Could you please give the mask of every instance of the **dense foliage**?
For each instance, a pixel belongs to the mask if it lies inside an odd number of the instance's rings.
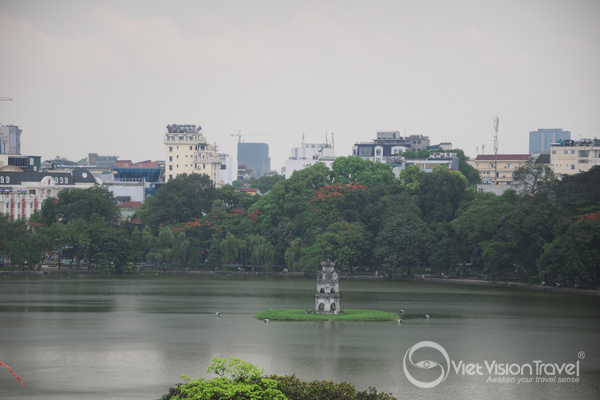
[[[218,189],[205,175],[182,175],[164,185],[156,197],[149,197],[137,212],[142,224],[117,223],[118,209],[112,195],[103,188],[62,190],[56,199],[46,200],[41,211],[27,223],[0,218],[0,246],[16,265],[39,263],[41,251],[60,251],[71,255],[78,265],[83,258],[106,267],[106,271],[126,272],[131,262],[144,261],[155,265],[168,264],[198,265],[204,263],[217,268],[223,263],[237,263],[244,267],[269,271],[277,267],[314,274],[321,260],[330,259],[345,273],[350,274],[357,269],[382,270],[389,277],[400,274],[411,275],[415,268],[434,267],[448,273],[471,266],[493,281],[515,275],[528,281],[543,280],[549,283],[568,280],[598,283],[600,272],[598,253],[600,237],[600,166],[574,176],[556,177],[547,166],[528,162],[515,172],[515,180],[520,183],[518,192],[510,190],[499,196],[477,191],[463,173],[440,167],[427,174],[415,166],[409,166],[396,179],[389,165],[367,161],[357,157],[339,157],[330,168],[321,163],[296,172],[288,179],[264,179],[264,184],[275,182],[266,195],[252,197],[227,185]]]
[[[218,377],[211,379],[200,378],[192,381],[188,376],[181,375],[187,383],[177,385],[169,390],[167,395],[162,396],[161,400],[181,400],[185,399],[196,400],[243,400],[247,399],[300,400],[326,399],[331,400],[391,400],[396,399],[389,394],[378,393],[373,387],[366,391],[357,391],[353,385],[345,382],[338,384],[326,381],[303,382],[294,376],[264,376],[263,371],[251,364],[232,357],[228,359],[214,359],[206,372],[218,375]]]

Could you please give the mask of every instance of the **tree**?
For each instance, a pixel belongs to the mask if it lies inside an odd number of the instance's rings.
[[[218,198],[218,194],[214,184],[207,175],[194,173],[189,175],[184,173],[175,178],[168,181],[158,192],[154,200],[146,199],[146,205],[141,209],[140,216],[145,224],[156,226],[161,225],[174,225],[191,221],[195,218],[200,219],[205,214],[209,213],[214,201]]]
[[[78,219],[89,221],[93,214],[98,214],[106,224],[112,224],[116,223],[120,215],[120,211],[117,202],[112,193],[102,186],[94,186],[87,189],[64,189],[59,192],[57,198],[49,198],[44,201],[41,211],[41,222],[49,226],[57,222],[60,222],[67,225],[72,221]]]
[[[238,255],[240,247],[240,243],[238,239],[230,232],[228,232],[225,238],[221,241],[220,246],[222,257],[221,261],[229,263],[233,260],[234,262]]]
[[[445,166],[435,167],[432,173],[425,174],[421,177],[420,186],[420,204],[423,215],[423,220],[429,223],[445,221],[450,221],[454,219],[455,213],[462,201],[469,200],[474,197],[474,191],[467,188],[467,180],[460,172],[448,170]]]
[[[285,179],[285,177],[280,175],[273,175],[271,176],[263,176],[258,179],[252,179],[250,186],[252,188],[256,188],[263,194],[267,193],[272,190],[273,187],[279,182]]]
[[[390,187],[394,185],[396,181],[395,176],[390,165],[383,163],[376,163],[357,156],[351,156],[347,157],[339,157],[332,163],[331,170],[331,179],[334,183],[349,184],[356,184],[371,187],[378,185]]]
[[[296,271],[298,267],[298,263],[301,258],[303,254],[303,249],[304,249],[302,241],[300,238],[296,238],[290,243],[289,247],[286,251],[285,256],[285,261],[287,266],[292,272]]]
[[[556,175],[549,165],[535,162],[531,157],[527,162],[518,168],[513,173],[513,178],[514,184],[521,195],[535,195],[540,191],[550,191],[556,183],[557,179]]]
[[[418,217],[413,214],[401,214],[387,220],[383,225],[377,237],[377,244],[375,248],[375,257],[384,267],[390,275],[396,270],[400,270],[411,276],[411,267],[419,265],[425,260],[425,252],[429,244],[429,237],[430,233],[425,223]]]

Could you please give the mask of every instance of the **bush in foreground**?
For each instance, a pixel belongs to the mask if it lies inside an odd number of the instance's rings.
[[[280,376],[276,375],[264,376],[262,371],[250,363],[244,362],[237,358],[232,357],[228,359],[214,359],[206,371],[220,376],[210,379],[201,378],[193,381],[187,376],[181,375],[186,382],[169,389],[169,393],[163,396],[160,400],[178,400],[182,399],[199,400],[244,400],[249,399],[286,400],[312,400],[316,399],[339,400],[396,400],[391,394],[379,393],[373,387],[366,391],[357,391],[352,384],[344,382],[337,384],[330,381],[323,381],[303,382],[294,376]]]

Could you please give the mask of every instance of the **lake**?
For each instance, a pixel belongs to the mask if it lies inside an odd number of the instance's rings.
[[[397,312],[405,309],[404,322],[365,323],[353,322],[263,322],[252,318],[259,311],[272,308],[314,308],[315,280],[297,278],[184,274],[106,276],[88,274],[72,275],[0,275],[0,360],[10,366],[24,382],[24,387],[0,364],[0,399],[158,399],[185,374],[195,378],[203,376],[212,359],[234,356],[264,369],[267,374],[295,374],[302,380],[348,381],[361,390],[371,385],[400,399],[460,398],[465,399],[549,399],[553,398],[598,399],[600,383],[600,297],[510,289],[416,282],[341,280],[342,307]],[[416,382],[427,383],[442,377],[443,381],[433,388],[421,388],[409,381],[403,365]],[[449,357],[427,343],[409,358],[408,350],[423,341],[437,343]],[[428,369],[412,365],[429,360]],[[558,382],[569,377],[576,382]]]

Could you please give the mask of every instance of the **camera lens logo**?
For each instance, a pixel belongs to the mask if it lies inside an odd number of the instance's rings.
[[[433,388],[445,380],[449,373],[450,365],[449,357],[444,348],[435,342],[427,341],[422,341],[408,349],[404,357],[403,368],[406,376],[409,381],[416,386],[422,388]],[[441,364],[434,361],[426,360],[414,363],[412,359],[413,353],[417,350],[423,348],[432,348],[439,351],[444,356],[446,363],[445,369]],[[432,369],[438,367],[441,372],[439,378],[431,382],[422,382],[416,379],[409,373],[406,362],[407,358],[412,366],[419,369]]]

